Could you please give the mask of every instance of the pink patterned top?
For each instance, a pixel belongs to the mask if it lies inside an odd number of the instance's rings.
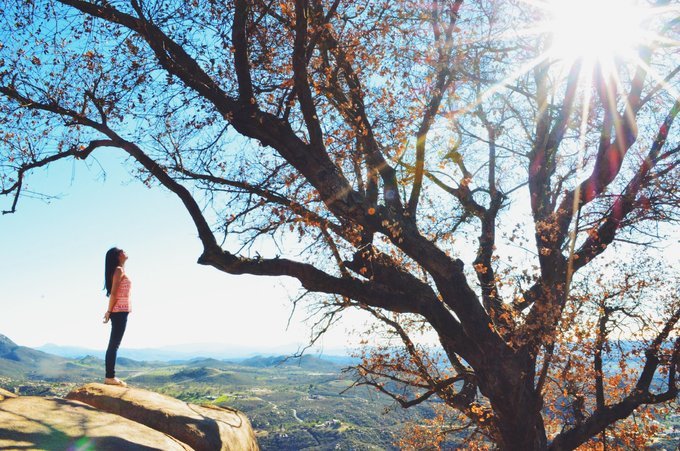
[[[131,282],[125,273],[123,273],[117,288],[116,298],[116,302],[111,311],[114,312],[131,312],[130,303],[130,298]]]

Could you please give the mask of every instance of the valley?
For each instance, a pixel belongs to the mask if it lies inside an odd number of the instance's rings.
[[[191,403],[216,405],[240,410],[248,416],[256,433],[262,450],[299,450],[304,449],[327,450],[393,450],[407,423],[434,416],[433,403],[428,403],[409,409],[401,409],[388,397],[366,387],[354,387],[351,373],[344,369],[352,363],[350,358],[335,358],[331,361],[310,354],[298,358],[259,356],[236,360],[202,358],[180,361],[142,362],[122,357],[118,359],[117,374],[132,386],[159,392]],[[83,384],[101,379],[104,365],[103,360],[97,357],[65,358],[18,345],[0,334],[0,387],[21,395],[62,396]],[[672,414],[662,420],[665,431],[653,445],[652,449],[674,449],[680,438],[680,415]],[[456,448],[456,440],[444,443],[447,449]]]

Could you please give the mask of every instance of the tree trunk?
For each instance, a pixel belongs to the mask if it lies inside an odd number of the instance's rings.
[[[543,450],[547,449],[547,439],[541,410],[543,405],[542,398],[536,391],[534,383],[533,365],[529,357],[514,359],[514,365],[503,365],[497,362],[494,369],[495,377],[490,385],[481,388],[489,398],[496,417],[498,432],[500,436],[497,441],[500,449],[510,451],[524,451]],[[516,365],[521,362],[526,365]]]
[[[499,444],[500,448],[505,451],[535,451],[547,449],[547,440],[542,417],[539,411],[529,411],[524,408],[519,407],[515,409],[503,409],[507,411],[511,410],[515,413],[497,411],[498,415],[498,422],[500,435],[501,440]]]

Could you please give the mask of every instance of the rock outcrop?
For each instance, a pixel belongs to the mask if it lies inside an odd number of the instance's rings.
[[[4,389],[0,388],[0,401],[1,401],[6,398],[13,398],[17,397],[17,395]]]
[[[53,397],[19,396],[0,388],[0,449],[34,449],[53,450],[62,449],[131,450],[216,450],[255,451],[259,450],[254,432],[247,417],[242,413],[235,410],[189,404],[176,399],[141,389],[97,384],[89,384],[70,393],[66,399]]]
[[[116,415],[100,411],[83,403],[57,398],[47,398],[31,396],[8,397],[0,401],[0,449],[40,449],[47,450],[90,449],[115,451],[134,450],[190,450],[190,447],[167,435],[141,424]]]
[[[223,450],[254,451],[259,450],[254,432],[247,417],[242,412],[215,407],[208,407],[191,404],[160,394],[136,388],[112,386],[94,383],[75,390],[67,395],[67,399],[81,401],[100,410],[121,416],[167,434],[197,450]]]

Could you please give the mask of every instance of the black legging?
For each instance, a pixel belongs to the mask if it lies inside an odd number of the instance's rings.
[[[115,363],[118,349],[125,331],[127,322],[128,312],[114,312],[110,314],[111,328],[110,338],[105,358],[106,378],[115,378]]]

